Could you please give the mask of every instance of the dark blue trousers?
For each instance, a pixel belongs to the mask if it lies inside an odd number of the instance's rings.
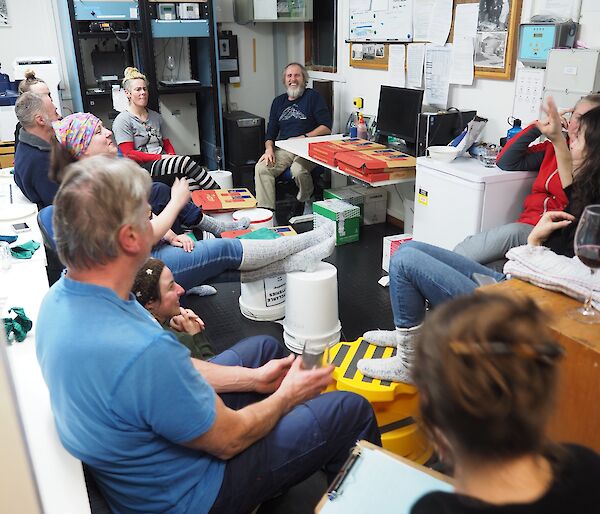
[[[321,395],[296,407],[286,415],[282,417],[270,433],[227,462],[222,486],[210,513],[244,513],[252,511],[256,506],[302,481],[320,469],[325,471],[330,482],[343,465],[356,442],[362,439],[381,445],[380,435],[371,405],[362,396],[346,392],[333,392]],[[257,368],[271,359],[285,357],[288,353],[277,340],[269,336],[256,336],[245,339],[212,359],[213,363]],[[240,409],[265,397],[255,393],[228,393],[220,395],[226,405],[233,409]]]
[[[159,215],[171,199],[171,188],[163,183],[153,181],[149,201],[153,213]],[[175,222],[172,228],[174,232],[179,233],[183,232],[181,225],[192,226],[197,224],[202,219],[202,210],[191,202],[188,202],[179,213]]]

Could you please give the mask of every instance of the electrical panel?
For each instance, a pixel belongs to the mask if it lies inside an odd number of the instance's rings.
[[[546,70],[546,82],[544,88],[544,98],[551,94],[556,102],[559,109],[570,108],[582,97],[600,90],[600,50],[582,49],[552,49],[549,54]]]
[[[73,0],[75,19],[79,21],[90,20],[139,20],[139,9],[138,0],[125,0],[121,1],[99,0]]]
[[[546,67],[549,51],[555,48],[572,48],[574,45],[578,24],[572,21],[558,23],[526,23],[520,25],[519,47],[518,52],[518,58],[525,66],[536,67]]]
[[[239,65],[238,46],[237,35],[233,35],[231,31],[223,31],[218,34],[218,50],[219,56],[220,82],[226,84],[235,81],[234,77],[237,77],[237,81],[239,82]]]

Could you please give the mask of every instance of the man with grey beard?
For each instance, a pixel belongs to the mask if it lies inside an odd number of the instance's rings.
[[[275,98],[272,104],[266,135],[265,150],[255,167],[255,183],[258,206],[275,210],[275,179],[289,167],[298,189],[297,200],[304,203],[310,199],[314,188],[310,172],[317,165],[286,151],[275,147],[274,141],[302,137],[310,137],[330,134],[332,124],[331,115],[322,96],[315,90],[306,88],[308,74],[304,66],[298,63],[290,63],[284,68],[282,80],[287,92]]]

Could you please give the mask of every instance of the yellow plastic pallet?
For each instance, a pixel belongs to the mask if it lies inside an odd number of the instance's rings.
[[[382,436],[383,447],[392,452],[422,464],[428,460],[432,453],[431,446],[414,418],[418,411],[418,396],[416,388],[411,385],[366,377],[355,367],[361,358],[386,358],[395,355],[395,348],[374,346],[360,338],[353,342],[341,342],[329,349],[329,360],[335,367],[333,374],[334,383],[327,389],[331,391],[338,390],[353,392],[366,398],[372,404]]]

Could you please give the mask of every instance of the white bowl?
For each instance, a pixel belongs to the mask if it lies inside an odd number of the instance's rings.
[[[448,146],[431,146],[426,149],[429,155],[432,159],[443,162],[450,162],[454,160],[458,155],[459,151],[456,147]]]

